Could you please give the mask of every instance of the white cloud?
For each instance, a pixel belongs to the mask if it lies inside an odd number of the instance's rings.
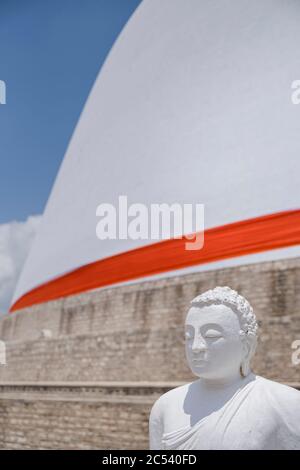
[[[0,225],[0,314],[6,312],[9,308],[16,284],[35,235],[42,216],[31,216],[24,222],[18,222],[14,221],[9,223]]]

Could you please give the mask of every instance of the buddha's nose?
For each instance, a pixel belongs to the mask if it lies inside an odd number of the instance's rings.
[[[201,337],[197,337],[195,336],[192,346],[192,350],[195,354],[196,353],[202,352],[206,350],[206,346],[204,341]]]

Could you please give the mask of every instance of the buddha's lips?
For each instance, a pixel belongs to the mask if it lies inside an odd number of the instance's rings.
[[[192,361],[194,363],[201,363],[206,362],[208,361],[204,358],[193,358]]]

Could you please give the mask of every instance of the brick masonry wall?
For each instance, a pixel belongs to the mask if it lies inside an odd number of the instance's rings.
[[[0,399],[0,449],[118,449],[148,449],[148,419],[151,403],[147,401],[135,403],[129,399],[125,402],[119,401],[86,401],[34,400],[19,398],[12,399]]]
[[[0,385],[0,449],[148,449],[148,420],[151,407],[155,400],[162,394],[180,384],[146,384],[126,383],[110,384],[52,383],[54,384]]]
[[[300,258],[199,273],[95,291],[34,307],[3,317],[0,321],[0,338],[6,342],[7,354],[7,367],[0,367],[0,381],[14,380],[35,381],[79,381],[130,381],[149,380],[156,381],[189,380],[192,376],[187,367],[184,354],[183,325],[189,302],[194,296],[217,285],[228,285],[237,290],[252,303],[260,324],[259,344],[253,365],[255,372],[275,380],[293,382],[300,381],[300,367],[291,363],[291,343],[300,337]],[[51,330],[52,338],[45,338],[42,334],[43,329]]]

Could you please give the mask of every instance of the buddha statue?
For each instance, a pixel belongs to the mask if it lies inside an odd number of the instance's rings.
[[[162,395],[153,405],[149,419],[150,449],[204,450],[208,449],[241,450],[276,449],[300,449],[300,393],[295,389],[254,374],[251,370],[250,362],[256,350],[258,325],[252,308],[247,300],[229,287],[217,287],[194,298],[188,311],[185,323],[185,346],[187,362],[193,374],[197,377],[195,381],[173,389]]]

